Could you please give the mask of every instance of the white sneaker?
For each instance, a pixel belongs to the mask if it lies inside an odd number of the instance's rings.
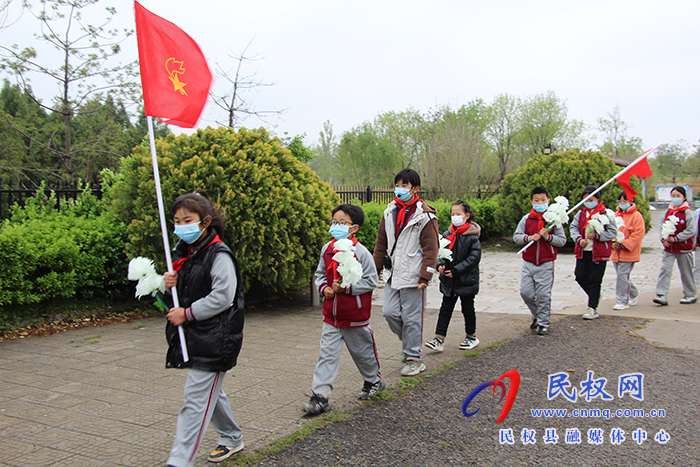
[[[417,375],[421,372],[426,370],[426,366],[420,360],[414,359],[409,359],[406,363],[401,370],[400,374],[403,376],[412,376]]]
[[[615,310],[624,310],[629,308],[629,305],[623,304],[617,303],[619,304],[614,305],[613,308]]]
[[[460,344],[459,349],[464,350],[470,350],[474,348],[479,344],[479,339],[475,336],[467,336],[464,341]]]
[[[638,301],[638,299],[636,296],[635,298],[631,298],[628,300],[628,304],[629,306],[633,306],[637,305]]]
[[[582,315],[582,318],[586,320],[590,320],[595,319],[599,317],[597,310],[590,307],[589,306],[586,313]]]
[[[437,352],[442,352],[444,349],[444,340],[438,337],[436,337],[431,340],[425,343],[424,345],[429,348]]]
[[[690,296],[688,297],[684,297],[684,298],[680,300],[680,304],[693,304],[697,302],[697,297],[695,296]]]

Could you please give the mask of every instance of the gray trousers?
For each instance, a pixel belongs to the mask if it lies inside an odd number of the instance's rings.
[[[324,322],[320,346],[320,356],[314,372],[312,390],[316,394],[329,398],[333,388],[333,384],[338,372],[341,351],[344,343],[364,380],[374,384],[380,380],[379,364],[373,332],[369,326],[350,328],[344,328],[336,327]]]
[[[696,248],[694,255],[695,255],[694,260],[695,260],[694,267],[694,278],[696,289],[700,286],[700,258],[698,258],[698,252],[700,248]]]
[[[426,300],[425,289],[420,290],[416,287],[406,288],[397,290],[391,287],[391,279],[385,284],[384,295],[383,314],[391,330],[398,336],[402,343],[402,350],[409,357],[420,358],[421,354],[423,316]]]
[[[523,300],[528,307],[533,318],[537,320],[538,325],[545,327],[549,327],[550,323],[551,299],[551,293],[554,277],[554,261],[550,261],[543,263],[538,266],[528,261],[523,261],[521,272],[520,294]]]
[[[627,305],[630,299],[634,299],[639,296],[639,291],[631,280],[631,273],[635,263],[633,262],[613,262],[617,274],[616,291],[616,302],[619,304]]]
[[[238,446],[243,442],[241,430],[235,422],[233,418],[228,400],[222,389],[223,380],[226,372],[219,373],[190,369],[187,378],[184,391],[184,404],[178,415],[176,437],[167,463],[177,467],[191,467],[194,463],[199,445],[205,434],[209,423],[219,434],[218,444],[230,447]]]
[[[670,289],[670,284],[672,273],[673,263],[677,262],[681,277],[685,297],[696,296],[696,288],[693,274],[694,264],[693,253],[669,253],[664,250],[662,258],[662,264],[656,288],[656,294],[666,296]]]

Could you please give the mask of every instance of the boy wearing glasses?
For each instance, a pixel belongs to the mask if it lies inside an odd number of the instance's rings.
[[[355,239],[355,234],[364,222],[364,213],[360,207],[344,203],[332,210],[332,220],[329,232],[333,235],[334,239],[322,247],[320,260],[315,275],[316,279],[315,283],[324,299],[323,304],[323,325],[320,346],[320,356],[313,375],[312,394],[309,402],[301,409],[312,417],[330,409],[328,400],[333,388],[333,383],[337,375],[341,350],[345,343],[365,383],[357,399],[363,400],[369,399],[385,389],[385,384],[381,379],[376,347],[372,330],[369,325],[372,302],[372,293],[378,284],[378,275],[371,253]],[[346,261],[335,255],[343,250],[336,249],[336,242],[348,239],[354,246],[354,257],[361,267],[361,278],[353,285],[346,288],[342,288],[343,277],[338,273],[340,262]]]

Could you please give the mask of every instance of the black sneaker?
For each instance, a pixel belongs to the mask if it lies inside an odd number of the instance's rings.
[[[244,443],[241,441],[240,445],[233,447],[229,447],[222,445],[217,446],[209,455],[207,461],[216,463],[221,462],[236,453],[240,451],[244,448]]]
[[[547,327],[542,326],[538,326],[537,331],[537,335],[542,335],[540,336],[548,335],[549,333],[549,331]]]
[[[358,396],[358,400],[367,400],[372,398],[376,396],[380,392],[381,392],[386,388],[386,384],[381,380],[376,383],[372,383],[365,381],[363,388]]]
[[[535,331],[536,331],[538,327],[537,320],[538,319],[534,318],[530,326],[530,330]]]
[[[330,410],[328,399],[314,393],[312,393],[312,396],[307,404],[302,407],[302,410],[311,416],[315,416]]]

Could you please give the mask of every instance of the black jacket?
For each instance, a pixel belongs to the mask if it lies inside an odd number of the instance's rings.
[[[193,249],[188,260],[183,263],[178,275],[177,288],[180,306],[187,308],[195,301],[211,293],[211,281],[210,272],[216,255],[222,252],[231,255],[236,272],[237,286],[233,301],[228,309],[206,320],[184,322],[183,327],[189,358],[189,362],[183,362],[178,329],[168,321],[166,328],[166,336],[169,346],[166,359],[166,368],[190,368],[214,372],[226,371],[235,366],[241,348],[243,335],[244,311],[243,283],[239,267],[234,255],[223,242],[211,243],[217,233],[212,229],[210,235]],[[185,257],[188,245],[180,241],[172,252],[175,260]]]
[[[449,296],[459,296],[476,295],[479,290],[479,264],[481,256],[481,247],[479,239],[481,228],[475,223],[471,223],[471,226],[465,234],[458,236],[452,249],[452,260],[444,262],[445,268],[452,271],[453,278],[446,277],[444,273],[440,275],[440,290],[442,294]],[[450,235],[449,230],[443,234],[445,238]]]

